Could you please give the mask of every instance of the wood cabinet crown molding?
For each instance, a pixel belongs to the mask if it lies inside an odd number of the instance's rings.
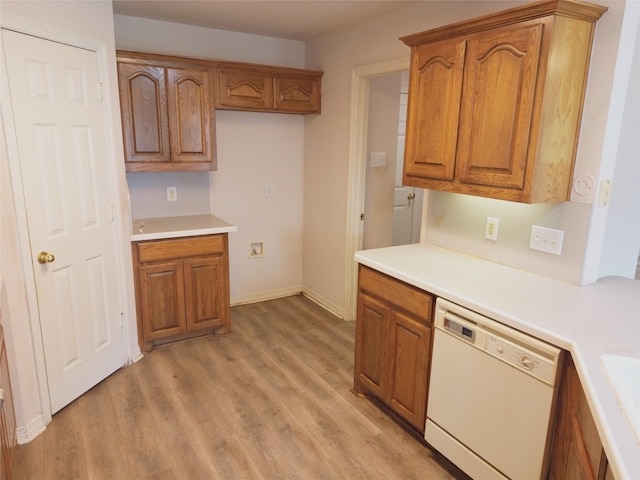
[[[607,9],[601,6],[565,0],[554,0],[521,7],[400,38],[411,47],[411,58],[403,184],[423,188],[528,203],[561,202],[569,199],[579,134],[595,23]]]
[[[486,15],[417,33],[404,36],[399,39],[409,46],[413,46],[458,36],[471,34],[492,28],[514,24],[546,17],[552,15],[557,15],[595,23],[609,9],[603,6],[570,0],[546,0]]]

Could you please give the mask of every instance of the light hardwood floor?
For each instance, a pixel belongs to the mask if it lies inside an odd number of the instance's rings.
[[[120,370],[55,415],[45,432],[28,444],[18,447],[14,468],[15,479],[346,479],[439,479],[464,478],[453,465],[408,433],[370,401],[352,394],[354,338],[355,323],[339,320],[303,296],[296,296],[232,308],[233,333],[225,337],[204,337],[155,349],[134,365]]]

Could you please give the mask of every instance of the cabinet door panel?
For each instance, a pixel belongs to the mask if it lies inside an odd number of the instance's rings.
[[[527,160],[542,34],[542,24],[536,24],[527,28],[519,26],[503,28],[475,35],[468,42],[461,112],[456,176],[460,182],[465,183],[521,189],[523,187]]]
[[[412,55],[410,86],[411,94],[408,101],[408,109],[404,167],[405,181],[408,176],[413,176],[452,180],[454,176],[454,170],[463,75],[466,41],[458,39],[454,41],[448,41],[416,47]]]
[[[319,113],[320,109],[320,98],[319,81],[309,78],[294,78],[274,77],[274,93],[275,109],[284,112],[307,113]]]
[[[216,91],[217,95],[218,107],[225,108],[246,109],[269,110],[273,108],[273,80],[271,76],[263,73],[222,68],[218,70],[218,83]]]
[[[224,277],[224,259],[221,255],[184,261],[186,310],[187,320],[187,329],[191,330],[215,327],[224,323],[226,288]]]
[[[428,355],[431,333],[430,328],[401,313],[393,311],[391,315],[391,321],[392,331],[390,337],[392,345],[391,350],[394,354],[394,358],[390,359],[393,370],[390,391],[390,405],[398,413],[421,431],[425,429],[427,389]]]
[[[169,119],[172,153],[172,162],[214,162],[213,141],[215,134],[213,127],[213,96],[211,76],[208,70],[188,69],[173,69],[168,69],[168,103]]]
[[[170,158],[168,114],[167,116],[165,73],[164,68],[126,63],[118,63],[119,84],[125,153],[127,162],[169,162]]]
[[[138,277],[144,340],[146,341],[180,333],[186,331],[184,284],[183,267],[181,262],[149,265],[138,267]]]
[[[557,407],[557,416],[550,457],[549,480],[577,479],[594,480],[605,474],[606,466],[606,457],[603,451],[603,447],[583,389],[574,364],[569,354],[566,354]]]
[[[356,361],[355,359],[356,382],[363,386],[371,393],[382,399],[386,397],[388,378],[389,363],[388,352],[390,310],[387,306],[362,293],[358,297],[357,318]]]

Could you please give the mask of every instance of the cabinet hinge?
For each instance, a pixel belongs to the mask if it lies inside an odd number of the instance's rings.
[[[98,89],[99,97],[100,101],[104,101],[103,87],[103,83],[101,82],[99,82],[98,85]]]
[[[122,311],[120,314],[120,325],[121,329],[124,329],[124,314]]]

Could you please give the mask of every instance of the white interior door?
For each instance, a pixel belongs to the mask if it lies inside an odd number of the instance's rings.
[[[125,361],[115,244],[115,223],[112,217],[112,204],[97,56],[94,52],[2,29],[2,36],[18,150],[31,252],[52,413],[57,411],[122,366]],[[39,252],[47,252],[54,256],[49,263],[38,263]]]
[[[394,190],[393,223],[392,246],[404,245],[412,243],[413,211],[414,210],[415,198],[414,188],[405,186],[396,186]]]

